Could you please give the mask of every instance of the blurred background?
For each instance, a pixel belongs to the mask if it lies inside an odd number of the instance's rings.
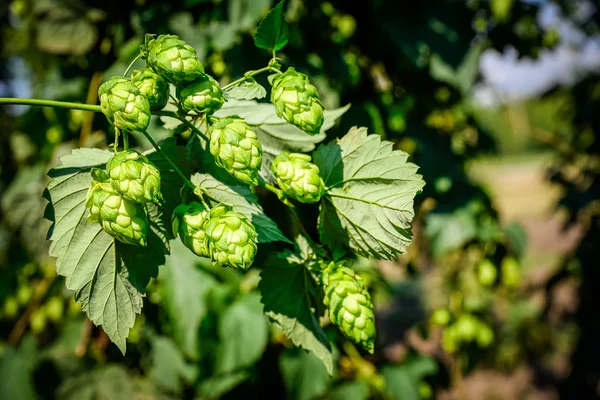
[[[58,164],[58,158],[77,147],[106,147],[113,140],[105,117],[79,111],[8,106],[0,110],[0,399],[226,399],[274,397],[284,399],[480,399],[599,399],[600,381],[600,270],[599,266],[600,160],[600,61],[599,2],[587,0],[431,0],[424,2],[286,0],[286,17],[290,25],[290,43],[281,54],[283,67],[292,66],[310,76],[327,108],[352,105],[326,139],[344,135],[352,125],[365,126],[410,154],[427,183],[415,203],[414,242],[406,255],[395,261],[358,260],[354,265],[369,285],[375,300],[378,337],[375,355],[363,355],[330,326],[325,328],[335,342],[335,372],[331,380],[319,360],[297,349],[265,321],[256,287],[259,277],[254,269],[244,274],[203,264],[180,244],[148,289],[144,310],[131,332],[125,357],[79,310],[48,254],[43,194],[48,169]],[[266,65],[271,55],[254,47],[252,35],[259,21],[274,4],[272,0],[175,0],[171,1],[17,0],[0,3],[0,97],[33,97],[97,104],[97,87],[108,77],[121,74],[136,55],[145,33],[175,33],[195,47],[208,72],[225,85],[248,70]],[[156,119],[149,130],[156,139],[174,135]],[[136,137],[139,148],[150,148],[143,138]]]

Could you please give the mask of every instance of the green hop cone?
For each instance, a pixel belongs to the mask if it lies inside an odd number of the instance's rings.
[[[318,134],[324,121],[324,107],[319,97],[316,87],[309,82],[307,75],[298,72],[293,68],[289,67],[284,74],[275,75],[272,80],[272,84],[271,101],[275,108],[277,115],[306,132],[312,134]]]
[[[173,215],[172,227],[174,235],[179,236],[184,245],[197,255],[201,257],[210,257],[208,242],[208,238],[203,227],[207,220],[209,212],[201,203],[193,202],[189,204],[181,204],[175,208]]]
[[[209,243],[209,250],[213,261],[219,265],[245,270],[249,268],[253,262],[257,249],[257,233],[253,225],[247,220],[246,216],[233,210],[230,206],[220,205],[210,210],[209,218],[204,227]]]
[[[283,191],[290,196],[300,202],[307,203],[314,203],[319,201],[325,190],[323,181],[320,175],[318,166],[311,162],[311,156],[303,154],[285,152],[278,155],[274,160],[271,166],[272,171],[276,178],[278,184]]]
[[[112,77],[101,85],[98,91],[98,95],[100,99],[101,110],[107,118],[116,128],[131,131],[142,131],[146,130],[150,120],[151,115],[150,104],[148,100],[133,83],[130,79],[119,77]]]
[[[169,84],[165,79],[157,74],[150,68],[146,68],[141,70],[134,70],[132,73],[132,82],[137,87],[141,94],[147,98],[152,110],[159,110],[165,107],[169,98]]]
[[[236,115],[221,119],[212,125],[209,131],[210,139],[210,152],[214,156],[216,164],[223,168],[241,182],[254,186],[258,185],[258,173],[261,167],[263,151],[260,143],[255,132],[250,127],[245,120]]]
[[[359,276],[350,268],[331,262],[322,272],[322,282],[324,293],[324,303],[329,311],[330,318],[348,338],[360,345],[370,353],[374,353],[374,345],[376,332],[375,327],[373,306],[370,295]]]
[[[203,79],[199,79],[189,84],[177,87],[176,95],[182,106],[185,111],[194,111],[200,114],[211,114],[221,108],[225,101],[222,89],[217,81],[208,75]]]
[[[110,178],[110,182],[114,189],[126,199],[137,203],[156,202],[162,198],[160,191],[161,178],[159,170],[151,163],[149,159],[136,151],[130,149],[117,154],[110,159],[106,165],[106,170]]]
[[[146,43],[141,48],[142,56],[146,59],[149,66],[157,73],[171,83],[178,84],[194,81],[205,76],[204,68],[197,56],[195,49],[175,35],[159,35],[156,39],[154,34],[146,34]]]
[[[125,199],[115,191],[111,184],[107,182],[93,182],[89,189],[86,200],[86,207],[90,209],[88,220],[92,222],[99,222],[104,230],[107,233],[123,243],[142,246],[146,246],[146,240],[148,228],[148,221],[146,211],[144,205],[132,202]]]

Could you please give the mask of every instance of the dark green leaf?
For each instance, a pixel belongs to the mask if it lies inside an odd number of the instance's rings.
[[[218,332],[220,339],[217,352],[215,373],[220,374],[232,372],[250,366],[260,359],[266,347],[268,338],[268,331],[267,322],[263,313],[263,308],[258,293],[250,293],[234,303],[220,315]]]
[[[438,370],[438,366],[432,358],[422,356],[418,356],[413,358],[409,358],[404,364],[396,366],[387,366],[383,368],[383,375],[386,381],[386,388],[393,398],[399,398],[409,400],[420,400],[418,385],[426,376],[436,374]]]
[[[194,382],[197,376],[198,372],[197,366],[188,364],[185,360],[181,352],[173,342],[169,338],[157,336],[154,336],[151,341],[152,355],[152,366],[150,370],[150,379],[160,388],[166,391],[178,394],[180,395],[184,388],[183,382],[189,384]]]
[[[330,378],[327,370],[321,361],[315,355],[296,349],[287,349],[281,356],[279,362],[284,381],[288,394],[288,398],[292,400],[309,400],[319,398],[325,393],[330,382]]]
[[[439,257],[462,246],[474,238],[477,234],[477,222],[474,215],[466,208],[462,208],[450,213],[431,213],[426,218],[425,236],[430,240],[433,256]]]
[[[171,242],[172,252],[167,258],[165,267],[161,271],[160,275],[161,283],[161,297],[173,329],[174,338],[186,356],[196,360],[199,356],[199,330],[201,322],[207,311],[206,297],[210,289],[215,283],[215,279],[209,274],[196,267],[199,258],[186,247],[178,239]]]
[[[416,173],[418,167],[414,164],[407,162],[408,154],[399,150],[393,150],[392,142],[382,141],[380,135],[367,135],[366,128],[358,128],[354,127],[342,138],[318,148],[314,155],[314,162],[319,168],[328,189],[321,202],[319,225],[321,240],[333,250],[337,250],[343,243],[358,255],[386,259],[392,259],[405,252],[412,239],[411,225],[414,216],[413,201],[416,194],[421,192],[424,185],[421,175]]]
[[[355,381],[345,382],[340,385],[335,387],[329,394],[328,399],[331,400],[365,400],[369,399],[370,392],[368,382],[361,380],[359,381]]]
[[[333,359],[331,346],[325,334],[312,310],[309,291],[316,290],[314,281],[304,265],[295,263],[293,259],[285,259],[292,254],[287,252],[269,258],[266,265],[261,271],[261,280],[258,287],[261,293],[265,314],[269,317],[270,321],[296,345],[311,352],[323,362],[329,375],[333,373]]]
[[[0,399],[23,400],[28,400],[37,398],[33,381],[33,373],[36,363],[36,344],[35,339],[31,336],[27,336],[19,348],[15,348],[9,347],[4,349],[0,361],[0,391]]]
[[[291,243],[278,228],[277,224],[264,213],[260,205],[256,196],[252,193],[248,187],[240,184],[239,186],[227,185],[208,174],[198,174],[192,175],[192,183],[197,186],[201,187],[203,192],[214,201],[215,204],[222,202],[232,206],[236,210],[246,215],[254,226],[258,234],[258,242],[263,243],[277,241],[283,241]]]
[[[263,18],[256,30],[254,42],[257,47],[262,49],[280,51],[288,42],[288,33],[289,29],[283,12],[283,7],[286,0],[282,0]]]

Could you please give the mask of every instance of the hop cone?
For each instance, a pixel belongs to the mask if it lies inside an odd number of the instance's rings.
[[[112,77],[100,86],[98,92],[101,104],[101,109],[107,118],[115,127],[123,130],[136,131],[142,131],[146,129],[149,123],[151,115],[150,104],[147,98],[141,94],[138,88],[134,85],[130,79],[119,77]]]
[[[350,268],[332,262],[322,271],[322,282],[325,295],[324,304],[328,308],[331,319],[347,337],[364,348],[372,354],[374,350],[375,330],[373,306],[370,295],[364,286],[361,278]]]
[[[175,35],[160,35],[156,38],[150,34],[146,34],[146,44],[141,47],[142,54],[151,68],[169,82],[175,84],[190,82],[205,76],[203,66],[197,56],[195,49]]]
[[[254,227],[243,214],[234,211],[228,206],[220,205],[210,210],[209,218],[204,228],[208,238],[209,248],[212,260],[216,263],[222,266],[229,266],[238,269],[248,269],[252,263],[257,250],[257,243],[256,245],[257,234]]]
[[[184,111],[194,111],[201,114],[211,114],[221,108],[225,100],[222,89],[216,80],[207,75],[206,78],[197,80],[184,86],[178,86],[176,94],[182,105]]]
[[[132,202],[123,198],[115,191],[110,183],[106,182],[100,183],[95,181],[90,187],[86,200],[86,207],[90,209],[89,221],[100,223],[105,232],[122,242],[128,244],[146,246],[146,241],[148,226],[148,220],[144,205]]]
[[[274,160],[271,166],[272,171],[276,178],[278,184],[285,193],[297,200],[304,203],[314,203],[319,201],[325,189],[323,181],[319,174],[319,168],[311,162],[311,156],[303,154],[285,152],[278,155]]]
[[[203,227],[207,220],[209,212],[201,203],[193,202],[189,204],[181,204],[175,208],[173,216],[172,228],[175,236],[179,235],[184,245],[197,255],[203,257],[209,257],[208,238]]]
[[[129,149],[122,152],[114,156],[107,162],[106,169],[111,181],[113,188],[126,199],[138,203],[155,202],[161,199],[160,186],[160,173],[156,167],[144,156],[134,150]]]
[[[318,134],[324,121],[324,107],[320,100],[317,90],[309,81],[307,75],[298,72],[293,68],[289,67],[284,74],[276,75],[273,79],[272,84],[271,101],[274,106],[278,116],[283,118],[289,123],[294,125],[308,133],[314,134]]]
[[[150,68],[146,68],[141,70],[134,70],[132,73],[132,82],[139,90],[142,95],[147,97],[151,110],[160,110],[166,106],[169,96],[169,85],[167,81],[156,73]]]
[[[255,186],[258,184],[258,173],[260,169],[262,161],[262,147],[255,133],[246,122],[245,120],[235,115],[220,120],[210,127],[210,151],[215,158],[215,163],[226,170],[241,182]]]

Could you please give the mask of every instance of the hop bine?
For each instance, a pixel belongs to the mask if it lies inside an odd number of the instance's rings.
[[[202,204],[195,202],[188,204],[181,204],[175,208],[173,215],[172,228],[175,237],[179,236],[184,245],[197,255],[201,257],[210,257],[208,238],[204,230],[204,226],[208,219],[209,212]]]
[[[119,77],[112,77],[101,85],[98,90],[101,106],[101,110],[107,118],[116,128],[131,131],[144,131],[147,127],[149,123],[151,115],[150,104],[147,98],[141,94],[138,88],[134,85],[130,79]]]
[[[316,87],[309,82],[307,75],[298,72],[293,68],[289,67],[284,74],[275,75],[272,79],[272,84],[271,101],[274,106],[278,116],[308,133],[313,134],[318,134],[324,121],[324,107],[320,100]]]
[[[205,77],[204,69],[202,64],[198,58],[195,49],[175,35],[159,35],[156,39],[154,34],[146,34],[146,44],[141,46],[142,57],[146,59],[149,66],[158,74],[171,83],[178,84],[195,81],[197,79]]]
[[[254,227],[243,214],[232,210],[230,206],[220,205],[211,210],[204,229],[208,238],[209,249],[212,260],[219,265],[245,270],[249,268],[253,262],[257,249],[257,233]]]
[[[276,178],[278,184],[285,193],[300,202],[307,203],[314,203],[319,201],[325,190],[323,181],[320,175],[318,166],[311,162],[311,156],[303,154],[283,152],[279,154],[274,160],[271,166],[272,171]]]
[[[112,185],[114,189],[126,199],[137,203],[158,202],[162,197],[160,191],[161,180],[159,171],[153,163],[146,157],[134,150],[129,149],[122,152],[114,156],[107,162],[106,169]]]
[[[105,232],[124,243],[133,245],[146,246],[147,241],[148,219],[144,205],[127,200],[117,193],[109,182],[93,182],[89,188],[86,200],[86,206],[91,211],[88,217],[88,221],[100,223]]]
[[[324,292],[324,303],[329,312],[330,318],[334,324],[338,326],[342,333],[354,342],[360,345],[370,353],[374,352],[375,330],[373,306],[370,295],[359,276],[352,269],[331,261],[322,271],[322,284]]]
[[[169,95],[169,85],[167,81],[156,73],[150,68],[146,68],[141,70],[134,70],[132,73],[132,83],[137,87],[141,94],[147,98],[149,102],[151,110],[159,110],[165,107],[168,101]]]
[[[246,122],[245,120],[236,115],[221,119],[212,125],[209,131],[210,137],[210,152],[215,158],[215,163],[243,183],[254,186],[258,185],[258,173],[261,167],[263,151],[256,134]]]
[[[200,114],[211,114],[221,108],[225,101],[222,89],[216,80],[207,75],[206,78],[202,78],[186,85],[177,87],[176,95],[182,106],[185,111],[194,111]]]

